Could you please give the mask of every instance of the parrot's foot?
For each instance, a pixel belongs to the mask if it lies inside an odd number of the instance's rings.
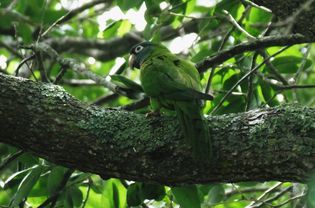
[[[150,112],[146,114],[146,118],[155,117],[160,117],[161,115],[159,111],[154,111]]]

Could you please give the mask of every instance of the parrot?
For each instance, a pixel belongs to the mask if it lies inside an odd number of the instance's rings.
[[[145,94],[151,98],[151,105],[155,104],[154,112],[159,112],[161,108],[167,109],[175,112],[178,121],[185,140],[186,144],[190,146],[192,151],[192,156],[200,160],[208,161],[212,156],[212,145],[208,127],[203,116],[202,111],[203,100],[213,100],[212,95],[201,92],[202,88],[198,71],[193,64],[189,61],[172,54],[168,48],[161,44],[145,41],[133,46],[130,51],[129,62],[130,68],[135,68],[140,69],[140,79],[141,85]]]

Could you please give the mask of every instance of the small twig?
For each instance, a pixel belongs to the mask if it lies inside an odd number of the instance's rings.
[[[273,12],[269,9],[263,6],[258,5],[253,2],[249,0],[241,0],[242,2],[253,7],[257,8],[269,13],[271,13]]]
[[[42,82],[48,82],[50,81],[47,74],[45,67],[43,63],[42,52],[38,52],[36,53],[35,54],[37,59],[38,69],[39,69],[40,75]]]
[[[287,46],[270,56],[265,59],[264,60],[263,62],[258,65],[253,69],[244,75],[225,95],[220,101],[217,105],[212,111],[211,113],[215,113],[221,106],[226,99],[240,83],[242,83],[245,79],[256,71],[262,66],[269,60],[273,57],[274,57],[281,53],[290,47],[291,46]]]
[[[205,91],[206,94],[210,93],[210,89],[213,77],[214,77],[214,73],[216,68],[214,67],[212,67],[210,74],[208,78],[208,79]]]
[[[288,24],[286,28],[286,32],[283,34],[287,34],[291,33],[292,29],[293,25],[294,27],[294,23],[298,18],[298,17],[301,13],[310,9],[311,8],[311,4],[315,1],[313,0],[309,0],[305,2],[304,2],[297,10],[284,21]]]
[[[221,19],[225,19],[220,16],[212,15],[214,16],[204,16],[198,17],[192,16],[181,14],[176,13],[172,12],[169,12],[169,15],[178,16],[178,17],[182,17],[195,20],[206,20]]]
[[[59,82],[62,78],[66,72],[67,68],[63,67],[61,67],[61,69],[57,75],[54,82],[52,83],[54,84],[58,84]]]
[[[13,161],[23,154],[24,154],[24,151],[22,150],[19,151],[13,154],[3,162],[0,166],[0,172],[8,165]]]
[[[64,80],[59,81],[61,82],[59,83],[64,84],[74,87],[87,86],[98,86],[96,85],[102,86],[101,84],[97,83],[94,81],[90,79],[68,79]]]
[[[278,90],[284,91],[282,90],[300,89],[315,88],[315,84],[311,84],[307,85],[287,85],[283,86],[279,85],[275,86],[279,89]]]
[[[93,7],[99,4],[111,3],[111,0],[94,0],[96,1],[92,1],[85,4],[80,7],[76,8],[77,9],[69,10],[71,11],[67,13],[65,17],[64,17],[60,20],[59,20],[57,24],[60,24],[70,20],[71,19],[77,15],[83,12],[83,11]]]
[[[283,184],[283,182],[278,182],[273,186],[271,187],[262,194],[254,201],[247,206],[246,207],[246,208],[250,208],[258,202],[259,202],[266,196],[270,193],[272,192]]]
[[[105,103],[109,102],[118,98],[119,98],[119,95],[115,93],[109,95],[107,95],[99,98],[90,105],[101,105]]]
[[[62,16],[51,25],[40,35],[41,38],[45,36],[50,30],[58,24],[60,24],[62,20],[66,18],[71,12],[73,10],[68,11],[65,15]]]
[[[295,89],[300,89],[315,88],[315,85],[313,84],[297,85],[294,84],[290,85],[291,84],[287,85],[279,84],[281,83],[273,80],[267,79],[263,74],[259,73],[258,72],[258,76],[263,80],[273,87],[274,89],[275,87],[275,90],[281,91]]]
[[[304,69],[305,65],[307,61],[308,56],[310,52],[311,48],[312,45],[310,44],[308,44],[306,51],[303,57],[303,59],[299,68],[296,73],[294,77],[295,83],[297,83],[299,78],[300,78],[300,76]]]
[[[259,204],[253,206],[250,208],[259,208],[265,206],[267,204],[271,203],[271,202],[276,200],[282,196],[286,193],[290,191],[291,189],[292,191],[292,186],[288,186],[290,187],[287,187],[279,192],[280,193],[277,193],[273,196],[263,201]]]
[[[226,43],[228,39],[233,32],[236,28],[237,27],[233,24],[229,31],[226,33],[222,41],[221,42],[220,46],[218,50],[219,51],[221,51],[224,47],[224,46]],[[251,7],[249,6],[247,6],[242,14],[242,15],[238,21],[237,20],[238,25],[241,25],[248,12],[250,11]]]
[[[40,205],[39,204],[38,208],[43,208],[47,207],[48,204],[51,204],[51,207],[53,207],[57,200],[59,196],[59,195],[65,186],[66,186],[67,182],[74,171],[73,169],[69,169],[64,175],[64,176],[58,187],[54,193]]]
[[[243,97],[247,96],[247,94],[242,92],[235,91],[231,93],[231,95],[238,96],[245,96]],[[225,90],[213,90],[213,92],[215,95],[218,94],[225,94],[229,91]]]
[[[145,107],[149,105],[150,103],[150,101],[148,97],[146,97],[142,99],[133,103],[119,107],[119,109],[120,109],[128,111],[132,111],[140,109]]]
[[[245,108],[245,111],[248,111],[249,110],[251,106],[251,102],[253,93],[253,85],[254,77],[253,75],[255,74],[253,74],[248,77],[248,85],[247,100]],[[256,52],[253,56],[251,65],[251,69],[249,70],[253,70],[255,68],[256,64],[257,56],[258,58],[258,53]]]
[[[273,75],[275,75],[276,78],[284,84],[282,85],[287,85],[289,84],[287,80],[280,74],[275,66],[268,60],[266,63],[266,64],[269,68],[271,71]],[[260,51],[260,55],[264,58],[268,57],[269,55],[266,51],[262,50]]]
[[[269,188],[263,187],[252,187],[239,190],[241,189],[236,189],[229,191],[225,193],[225,198],[228,198],[234,196],[232,195],[241,194],[248,193],[259,192],[263,192],[267,190]]]
[[[227,20],[229,20],[230,23],[235,26],[236,30],[237,29],[246,35],[249,39],[254,40],[258,39],[257,38],[248,33],[245,29],[242,28],[239,24],[228,11],[224,10],[223,9],[223,13],[226,14]]]
[[[82,207],[80,208],[85,208],[86,204],[88,200],[91,188],[91,186],[93,182],[90,176],[88,179],[88,187],[87,191],[86,196],[82,204]]]
[[[43,37],[53,28],[57,25],[61,24],[67,21],[68,21],[77,15],[81,13],[85,10],[90,8],[98,4],[107,3],[103,0],[97,0],[95,1],[89,2],[83,5],[82,6],[75,9],[69,10],[66,14],[62,16],[58,19],[44,31],[41,35],[41,37]]]
[[[15,76],[18,76],[20,68],[27,62],[30,60],[34,59],[35,55],[36,54],[32,54],[32,55],[23,59],[19,64],[16,70],[15,71]]]
[[[306,196],[305,192],[304,194],[301,194],[293,197],[285,201],[284,202],[273,206],[273,208],[281,207],[285,205],[286,204],[290,203],[290,202],[300,198],[302,198]]]

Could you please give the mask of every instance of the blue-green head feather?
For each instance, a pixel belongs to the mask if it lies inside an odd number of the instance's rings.
[[[131,68],[137,68],[139,69],[142,63],[146,61],[148,58],[152,57],[157,54],[165,52],[169,53],[169,50],[164,46],[160,44],[154,43],[147,41],[140,43],[132,47],[130,51],[129,64]]]

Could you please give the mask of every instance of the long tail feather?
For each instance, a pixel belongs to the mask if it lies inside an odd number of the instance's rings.
[[[201,160],[211,160],[212,156],[212,147],[211,140],[208,127],[205,122],[204,118],[200,111],[200,107],[199,104],[190,102],[176,102],[175,108],[180,125],[183,132],[186,143],[191,146],[194,158]]]

